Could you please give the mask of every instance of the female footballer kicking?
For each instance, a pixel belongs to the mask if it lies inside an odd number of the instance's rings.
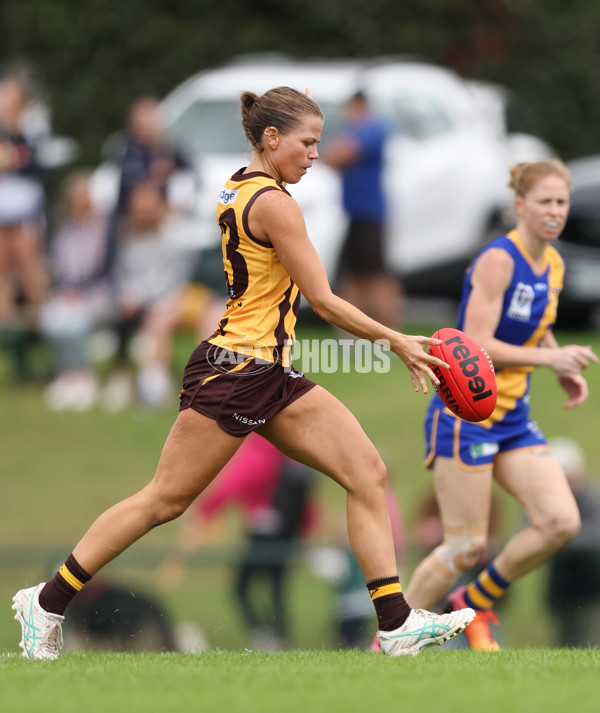
[[[415,390],[427,392],[426,377],[438,384],[427,363],[446,364],[425,354],[424,346],[440,342],[426,337],[405,335],[384,327],[332,293],[322,264],[308,236],[300,209],[284,187],[298,182],[318,157],[317,147],[323,126],[323,114],[311,96],[286,87],[274,89],[260,97],[246,91],[241,97],[243,126],[253,150],[249,165],[227,180],[219,196],[217,214],[221,232],[229,302],[215,333],[195,349],[184,372],[180,412],[164,446],[155,476],[145,488],[100,515],[50,582],[19,591],[13,599],[17,620],[21,622],[23,655],[32,658],[56,658],[61,644],[61,625],[68,602],[101,568],[154,527],[180,516],[230,459],[248,433],[254,430],[290,457],[330,476],[347,491],[347,524],[351,544],[363,572],[376,609],[382,650],[391,655],[414,654],[425,646],[442,643],[464,629],[475,615],[469,608],[442,615],[411,609],[404,598],[397,573],[394,547],[385,495],[386,473],[384,463],[352,414],[332,395],[293,369],[289,357],[301,292],[317,314],[343,330],[372,341],[386,340],[408,368]]]

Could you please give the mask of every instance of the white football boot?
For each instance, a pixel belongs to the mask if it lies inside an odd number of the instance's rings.
[[[391,656],[408,655],[416,655],[425,647],[442,644],[463,631],[475,617],[475,611],[470,608],[464,608],[449,613],[437,614],[421,609],[413,609],[402,626],[392,631],[378,631],[377,636],[383,653]]]
[[[40,607],[39,600],[39,594],[46,583],[42,583],[36,586],[18,591],[13,598],[13,604],[12,608],[15,612],[14,618],[21,624],[22,632],[22,638],[19,646],[23,649],[22,656],[33,659],[56,659],[63,644],[62,629],[63,616],[47,612]]]

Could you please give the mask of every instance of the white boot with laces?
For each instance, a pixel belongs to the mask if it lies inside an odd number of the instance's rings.
[[[13,604],[12,608],[15,612],[15,619],[21,624],[22,636],[19,646],[23,649],[22,657],[34,659],[56,659],[63,644],[62,629],[63,616],[47,612],[40,607],[39,600],[39,594],[46,583],[42,583],[36,586],[18,591],[13,598]]]
[[[409,655],[416,655],[425,647],[442,644],[463,631],[475,617],[475,611],[470,608],[464,608],[445,614],[437,614],[420,609],[413,609],[404,623],[398,628],[392,631],[378,631],[377,636],[382,652],[390,656]]]

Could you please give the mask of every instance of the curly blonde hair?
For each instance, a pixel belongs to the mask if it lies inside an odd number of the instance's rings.
[[[508,186],[514,190],[516,196],[523,197],[542,179],[549,176],[555,176],[564,180],[568,187],[570,187],[570,174],[568,169],[563,162],[558,159],[549,159],[536,162],[522,162],[515,165],[510,169],[510,179]]]

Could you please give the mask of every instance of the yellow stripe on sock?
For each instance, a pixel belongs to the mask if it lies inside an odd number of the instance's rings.
[[[84,584],[73,575],[67,568],[64,564],[59,568],[59,573],[72,588],[79,591],[83,588]]]
[[[373,589],[369,590],[372,600],[385,596],[396,593],[402,593],[402,586],[398,583],[392,583]]]
[[[471,583],[467,589],[467,593],[470,600],[477,607],[483,609],[488,609],[492,608],[494,604],[494,600],[487,597],[476,587],[474,583]]]
[[[490,595],[496,599],[500,597],[504,594],[505,590],[492,580],[492,579],[486,570],[479,575],[478,579],[480,584]]]

